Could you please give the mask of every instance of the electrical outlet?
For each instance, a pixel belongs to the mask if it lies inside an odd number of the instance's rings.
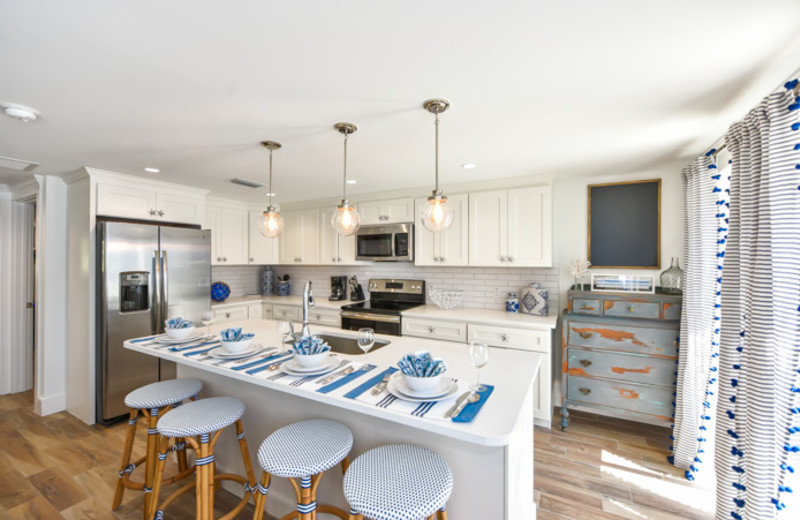
[[[499,298],[501,295],[500,288],[498,287],[494,287],[494,296],[495,298]]]

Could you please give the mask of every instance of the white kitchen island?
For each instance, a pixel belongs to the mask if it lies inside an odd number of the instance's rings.
[[[344,397],[346,393],[393,365],[404,353],[426,350],[448,362],[448,376],[473,383],[476,373],[468,361],[467,345],[426,339],[377,335],[391,344],[370,353],[370,362],[377,365],[376,369],[327,394],[316,391],[321,386],[311,382],[297,388],[265,379],[276,372],[265,371],[252,375],[196,360],[197,356],[125,342],[126,348],[178,362],[178,377],[201,379],[205,385],[201,397],[233,396],[245,402],[244,426],[258,478],[261,470],[254,458],[260,444],[273,430],[295,421],[312,418],[331,418],[351,428],[354,438],[351,460],[371,448],[390,443],[413,443],[435,450],[446,460],[454,474],[454,489],[448,504],[449,517],[453,520],[530,520],[536,517],[533,495],[533,400],[535,374],[541,361],[539,354],[492,348],[488,364],[481,371],[481,381],[494,386],[494,391],[473,422],[457,423],[437,417],[417,417],[403,411],[384,408]],[[221,471],[245,474],[234,433],[232,429],[223,433],[216,448],[216,461]],[[295,508],[295,494],[286,479],[275,478],[272,483],[267,502],[267,512],[279,518]],[[255,334],[255,341],[271,347],[281,345],[274,320],[249,320],[212,327],[212,333],[234,325]],[[342,492],[342,472],[335,468],[325,474],[319,486],[318,503],[335,505],[348,510]],[[312,326],[311,332],[353,336],[357,333],[321,326]],[[338,354],[340,358],[363,363],[365,357]],[[241,489],[229,488],[225,488],[241,496]],[[318,514],[320,519],[333,516]]]

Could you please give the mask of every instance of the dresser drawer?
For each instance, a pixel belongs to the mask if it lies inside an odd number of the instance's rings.
[[[651,327],[606,323],[597,323],[568,320],[566,323],[568,344],[574,346],[582,346],[600,349],[605,349],[675,358],[677,354],[677,347],[676,342],[678,335],[677,329]]]
[[[325,309],[318,310],[313,308],[309,310],[309,321],[314,324],[327,325],[339,328],[341,328],[341,318],[339,310]]]
[[[579,377],[570,377],[567,390],[569,400],[584,403],[648,414],[668,421],[673,412],[672,399],[672,388],[651,386],[619,381],[612,381]]]
[[[651,356],[585,349],[574,347],[567,347],[567,354],[568,374],[572,376],[602,377],[609,379],[617,379],[637,383],[663,386],[671,388],[675,377],[675,360]]]
[[[663,320],[680,320],[682,308],[681,304],[678,304],[665,302],[663,305],[664,308],[663,313]]]
[[[550,354],[550,339],[551,331],[540,331],[470,324],[468,327],[468,334],[469,342],[476,342],[483,343],[492,346],[511,348],[545,353]]]
[[[598,316],[602,314],[602,305],[600,299],[572,299],[572,312],[576,314],[598,315]]]
[[[660,303],[656,302],[644,302],[617,300],[604,300],[604,315],[609,316],[639,318],[647,318],[658,319],[660,316]]]
[[[454,322],[446,321],[426,320],[411,318],[402,318],[402,335],[450,341],[466,342],[467,336],[467,324],[464,322]]]
[[[302,311],[300,307],[286,305],[276,304],[273,307],[273,319],[278,320],[298,321],[302,319]]]

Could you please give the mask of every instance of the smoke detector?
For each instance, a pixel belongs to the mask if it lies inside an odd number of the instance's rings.
[[[11,103],[2,103],[0,105],[8,116],[27,123],[34,121],[39,117],[40,113],[39,111],[33,108],[22,105]]]

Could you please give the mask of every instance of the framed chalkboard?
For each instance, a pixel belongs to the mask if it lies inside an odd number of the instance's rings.
[[[588,185],[588,243],[589,259],[592,268],[623,268],[660,269],[660,225],[661,203],[661,179],[592,185]]]

